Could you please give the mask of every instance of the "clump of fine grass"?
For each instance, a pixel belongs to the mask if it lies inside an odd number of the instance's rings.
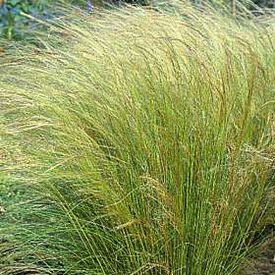
[[[0,101],[3,130],[1,134],[13,165],[4,168],[13,179],[34,197],[29,204],[30,218],[13,227],[17,235],[10,236],[11,241],[19,243],[21,251],[20,262],[16,260],[1,264],[5,270],[12,270],[12,266],[30,263],[42,269],[41,273],[70,274],[236,274],[241,261],[250,251],[254,234],[263,220],[270,220],[265,214],[270,205],[269,192],[274,186],[274,137],[272,131],[274,120],[275,30],[254,20],[237,20],[206,7],[200,11],[185,3],[161,10],[131,7],[109,12],[98,12],[90,17],[83,16],[57,23],[42,42],[44,49],[20,49],[14,58],[7,57],[0,67]],[[3,226],[3,233],[9,227]]]

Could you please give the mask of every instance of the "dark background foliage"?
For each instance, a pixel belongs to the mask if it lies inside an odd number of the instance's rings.
[[[49,0],[41,0],[37,1],[29,0],[10,0],[4,1],[0,1],[1,5],[0,12],[0,35],[8,39],[14,39],[18,40],[23,38],[25,33],[31,30],[31,25],[28,18],[22,15],[21,12],[29,14],[33,16],[42,15],[44,11],[49,3]]]
[[[0,0],[0,37],[14,40],[21,40],[28,36],[35,29],[36,23],[32,20],[23,14],[27,14],[35,18],[46,20],[54,16],[54,6],[57,3],[65,3],[65,2],[76,5],[79,5],[79,7],[84,6],[85,0],[81,0],[75,1],[71,0],[63,1],[41,0]]]

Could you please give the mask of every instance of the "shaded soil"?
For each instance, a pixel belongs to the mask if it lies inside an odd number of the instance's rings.
[[[242,275],[275,275],[275,237],[274,237],[268,241],[263,247],[261,251],[256,255],[255,255],[247,262],[243,272]]]

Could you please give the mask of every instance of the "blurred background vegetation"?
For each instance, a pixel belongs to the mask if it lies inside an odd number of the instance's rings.
[[[36,28],[36,22],[25,16],[27,14],[34,18],[38,18],[44,20],[50,19],[56,15],[53,9],[54,5],[57,1],[49,0],[0,0],[0,37],[5,38],[9,40],[21,40],[28,37]],[[59,3],[63,3],[67,2],[73,4],[77,4],[81,7],[85,1],[78,0],[80,1],[58,1]]]
[[[147,5],[158,2],[158,0],[109,0],[105,1],[99,0],[61,0],[57,1],[49,0],[0,0],[0,38],[4,38],[10,40],[20,40],[29,39],[34,34],[38,24],[31,17],[37,18],[41,20],[47,20],[56,16],[56,13],[54,7],[60,3],[63,4],[69,3],[74,5],[81,9],[91,11],[94,6],[102,6],[106,4],[113,4],[120,5],[124,3]],[[236,13],[236,0],[191,0],[197,5],[201,5],[202,3],[209,2],[215,4],[227,6],[231,9],[233,13]],[[275,0],[252,0],[252,2],[245,1],[244,3],[251,9],[255,8],[254,4],[262,8],[275,8]],[[31,16],[27,17],[26,18],[26,14]]]

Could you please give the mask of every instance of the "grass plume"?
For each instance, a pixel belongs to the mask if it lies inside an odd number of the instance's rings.
[[[60,19],[46,37],[41,38],[42,47],[17,49],[17,55],[4,57],[0,69],[0,106],[1,140],[5,153],[3,174],[25,190],[24,197],[33,199],[19,208],[25,218],[13,224],[15,234],[11,237],[7,232],[11,222],[5,222],[0,230],[18,244],[13,254],[20,250],[20,257],[0,263],[0,267],[9,275],[23,265],[30,269],[35,267],[37,272],[55,274],[236,274],[242,259],[251,251],[254,232],[267,220],[272,223],[273,219],[266,215],[270,206],[270,193],[274,187],[274,128],[275,50],[275,32],[271,25],[265,25],[253,18],[242,20],[214,11],[208,7],[199,10],[190,5],[173,2],[176,7],[169,5],[158,9],[131,7],[110,11],[98,11],[91,16],[72,14],[70,20]]]

